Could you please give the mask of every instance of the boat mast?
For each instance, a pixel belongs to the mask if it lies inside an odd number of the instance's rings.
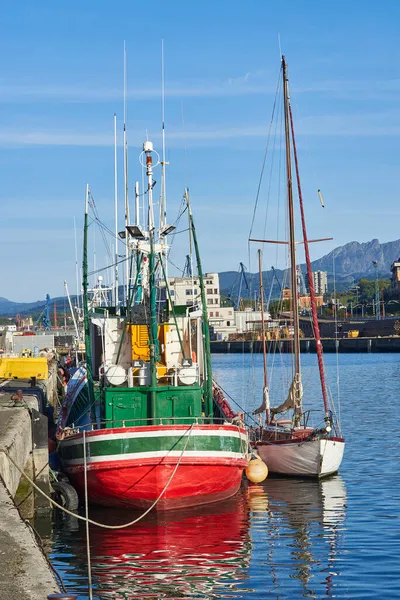
[[[118,279],[118,238],[119,240],[118,231],[118,194],[117,171],[117,122],[116,115],[114,112],[114,200],[115,222],[115,288],[114,297],[116,312],[116,314],[119,314],[119,297],[118,288],[119,284]]]
[[[303,199],[300,178],[296,145],[295,138],[291,105],[289,101],[289,113],[291,130],[297,182],[300,208],[306,262],[308,283],[310,295],[313,325],[315,338],[321,386],[322,393],[326,417],[330,421],[329,416],[329,410],[324,370],[323,356],[323,352],[319,327],[317,312],[315,289],[312,273],[308,239],[306,225]]]
[[[202,310],[202,329],[205,367],[204,396],[206,417],[213,418],[213,392],[212,371],[211,362],[210,339],[210,335],[204,282],[201,262],[196,233],[190,203],[189,191],[186,187],[184,194],[184,199],[188,207],[190,223],[190,229],[192,233],[198,273],[201,294]]]
[[[160,207],[160,231],[165,226],[166,222],[166,191],[165,168],[166,164],[167,164],[165,160],[166,156],[165,145],[165,84],[164,61],[164,40],[162,40],[162,159],[161,163],[162,173],[161,192]]]
[[[160,239],[163,243],[162,250],[162,254],[165,258],[165,269],[168,277],[168,261],[166,260],[167,254],[167,235],[161,235],[166,225],[166,172],[165,168],[168,163],[166,161],[165,132],[165,79],[164,56],[164,40],[162,40],[161,57],[162,83],[162,149],[161,172],[161,189],[160,196],[159,219],[159,229]]]
[[[284,56],[282,56],[282,64],[284,103],[285,133],[286,157],[287,186],[288,202],[289,224],[289,240],[292,296],[292,308],[294,332],[293,345],[295,359],[294,364],[295,369],[293,391],[294,395],[295,415],[295,426],[299,425],[302,412],[301,399],[300,349],[300,336],[298,306],[298,290],[296,266],[296,251],[293,196],[292,181],[290,138],[289,117],[289,97],[287,67],[286,61]]]
[[[86,362],[88,393],[89,404],[92,408],[94,405],[94,392],[92,368],[92,358],[90,334],[89,314],[88,305],[88,259],[87,255],[88,239],[88,222],[89,190],[89,186],[88,183],[86,187],[85,208],[84,228],[83,251],[83,308],[84,324],[85,340]]]
[[[125,306],[128,306],[129,288],[129,255],[130,251],[129,246],[129,234],[127,228],[129,224],[129,204],[128,181],[128,158],[127,135],[127,94],[126,87],[127,83],[126,66],[126,45],[124,40],[124,116],[123,140],[124,152],[124,188],[125,210],[126,251],[125,270]]]
[[[76,305],[78,309],[78,315],[80,311],[80,302],[81,288],[79,278],[78,256],[77,244],[76,223],[75,216],[74,219],[74,231],[75,253],[75,259],[76,281]]]
[[[157,312],[156,301],[155,255],[154,250],[154,232],[155,234],[152,194],[153,185],[152,170],[152,160],[153,144],[147,140],[142,147],[146,157],[146,173],[148,180],[148,213],[149,235],[150,248],[149,259],[149,285],[150,323],[149,330],[150,364],[150,389],[151,417],[153,421],[155,425],[156,413],[156,398],[157,376],[157,361],[159,357]]]
[[[261,324],[262,337],[263,349],[263,358],[264,380],[263,399],[266,404],[265,408],[266,412],[266,423],[268,423],[270,419],[269,400],[268,396],[269,392],[268,387],[267,359],[267,351],[265,331],[264,308],[264,289],[262,273],[262,253],[261,249],[258,250],[259,268],[259,282],[260,290]]]

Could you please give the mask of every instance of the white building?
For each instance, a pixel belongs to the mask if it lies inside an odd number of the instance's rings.
[[[226,340],[231,334],[248,331],[254,329],[254,322],[261,322],[261,312],[249,310],[241,311],[235,311],[233,307],[221,307],[220,300],[219,273],[205,273],[203,277],[205,289],[207,307],[210,327],[214,338],[218,340]],[[192,306],[195,302],[200,304],[201,298],[201,294],[198,276],[193,278],[184,277],[169,277],[168,282],[171,298],[174,305],[180,305]],[[265,313],[264,318],[268,321],[270,315]]]
[[[17,331],[17,327],[15,324],[12,324],[8,325],[0,325],[0,333],[4,331],[4,329],[8,329],[6,330],[10,332],[15,332]]]
[[[318,271],[320,270],[313,272],[313,281],[316,295],[322,295],[326,294],[328,290],[327,273],[326,271]]]
[[[200,283],[198,277],[191,278],[187,277],[169,277],[168,282],[171,298],[175,305],[182,305],[191,306],[200,301],[201,292],[200,289]],[[203,277],[204,281],[207,306],[209,310],[220,307],[219,273],[206,273]],[[163,287],[163,282],[160,286]]]
[[[256,323],[260,324],[262,319],[261,315],[261,311],[256,311],[249,309],[242,311],[235,311],[235,323],[238,333],[241,333],[249,331],[253,331]],[[268,328],[268,323],[271,319],[270,313],[264,311],[264,317],[266,329]]]
[[[235,320],[233,307],[221,307],[220,302],[219,273],[205,273],[203,277],[204,283],[207,307],[210,327],[217,339],[226,339],[232,333],[236,332]],[[191,278],[187,277],[169,277],[168,282],[171,298],[175,305],[182,305],[191,306],[201,301],[201,294],[199,278],[195,277]]]

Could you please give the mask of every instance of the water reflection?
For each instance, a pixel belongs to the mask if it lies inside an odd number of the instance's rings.
[[[245,486],[243,492],[228,501],[194,509],[150,515],[133,527],[121,530],[107,530],[91,527],[90,532],[93,579],[96,599],[171,598],[328,598],[338,594],[337,582],[342,566],[340,555],[346,510],[346,488],[341,476],[336,476],[320,482],[302,479],[268,479],[264,484]],[[62,572],[69,590],[78,592],[82,600],[87,597],[87,580],[85,536],[85,526],[74,518],[58,515],[55,525],[52,554],[54,564]],[[132,511],[113,511],[105,509],[91,509],[91,517],[99,521],[117,525],[133,518]]]
[[[172,512],[150,516],[129,529],[117,530],[106,530],[91,526],[90,533],[92,561],[92,573],[96,597],[102,599],[161,598],[208,598],[241,597],[237,586],[246,580],[251,550],[249,530],[248,507],[242,493],[228,501],[186,511]],[[58,522],[58,546],[60,551],[68,536],[69,551],[75,556],[85,557],[85,527],[75,519],[68,519],[63,526]],[[91,518],[111,524],[123,523],[132,518],[132,513],[127,511],[114,512],[102,509],[92,509]],[[58,552],[57,566],[65,572],[68,568],[69,556]],[[86,573],[86,564],[79,563],[74,563],[84,581]],[[57,553],[57,546],[52,549]]]
[[[252,536],[259,562],[258,543],[266,544],[265,559],[268,575],[264,574],[268,587],[268,593],[272,598],[275,593],[279,599],[283,593],[290,593],[292,598],[300,596],[311,598],[333,596],[334,579],[337,574],[337,563],[340,543],[346,511],[346,490],[342,478],[338,475],[327,480],[315,481],[303,479],[268,479],[264,485],[250,485],[247,489],[247,496],[252,518]]]

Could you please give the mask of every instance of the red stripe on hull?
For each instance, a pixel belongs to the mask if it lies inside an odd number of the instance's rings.
[[[166,485],[176,464],[176,460],[154,464],[154,458],[151,463],[145,465],[143,461],[116,461],[97,464],[95,470],[91,464],[87,473],[89,502],[97,505],[141,509],[149,507],[160,494]],[[232,496],[239,490],[244,467],[248,465],[246,461],[234,461],[227,459],[230,464],[222,464],[211,459],[209,464],[204,464],[204,458],[196,465],[191,458],[190,464],[181,462],[167,490],[155,507],[158,510],[178,509],[183,507],[196,506],[226,499]],[[84,489],[83,471],[81,466],[79,470],[70,468],[66,469],[80,496],[83,497]]]

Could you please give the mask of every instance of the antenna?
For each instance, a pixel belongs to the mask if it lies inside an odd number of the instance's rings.
[[[165,226],[166,222],[166,192],[165,169],[166,162],[165,161],[165,93],[165,82],[164,59],[164,40],[162,40],[161,58],[162,82],[162,162],[161,160],[162,172],[161,197],[160,206],[160,231]]]
[[[279,53],[280,59],[282,58],[282,54],[281,43],[280,34],[278,31],[278,37]]]
[[[114,114],[114,200],[115,222],[115,280],[114,282],[115,286],[115,291],[114,296],[116,311],[118,315],[119,298],[118,289],[119,286],[118,281],[118,215],[118,192],[117,169],[117,120],[115,112]]]
[[[75,216],[73,220],[74,222],[74,230],[75,252],[75,259],[76,281],[76,300],[77,308],[80,309],[80,299],[81,289],[79,275],[78,259],[77,240],[76,227],[76,223]]]
[[[139,183],[140,182],[136,181],[135,186],[135,223],[138,227],[140,224],[140,211],[139,200],[140,196],[139,191]]]
[[[127,84],[126,59],[126,44],[124,40],[124,118],[123,142],[124,148],[124,188],[125,210],[125,232],[126,228],[129,224],[129,206],[128,183],[128,158],[127,135],[127,95],[126,88]],[[127,306],[129,291],[129,238],[127,233],[126,242],[125,278],[125,301]]]

